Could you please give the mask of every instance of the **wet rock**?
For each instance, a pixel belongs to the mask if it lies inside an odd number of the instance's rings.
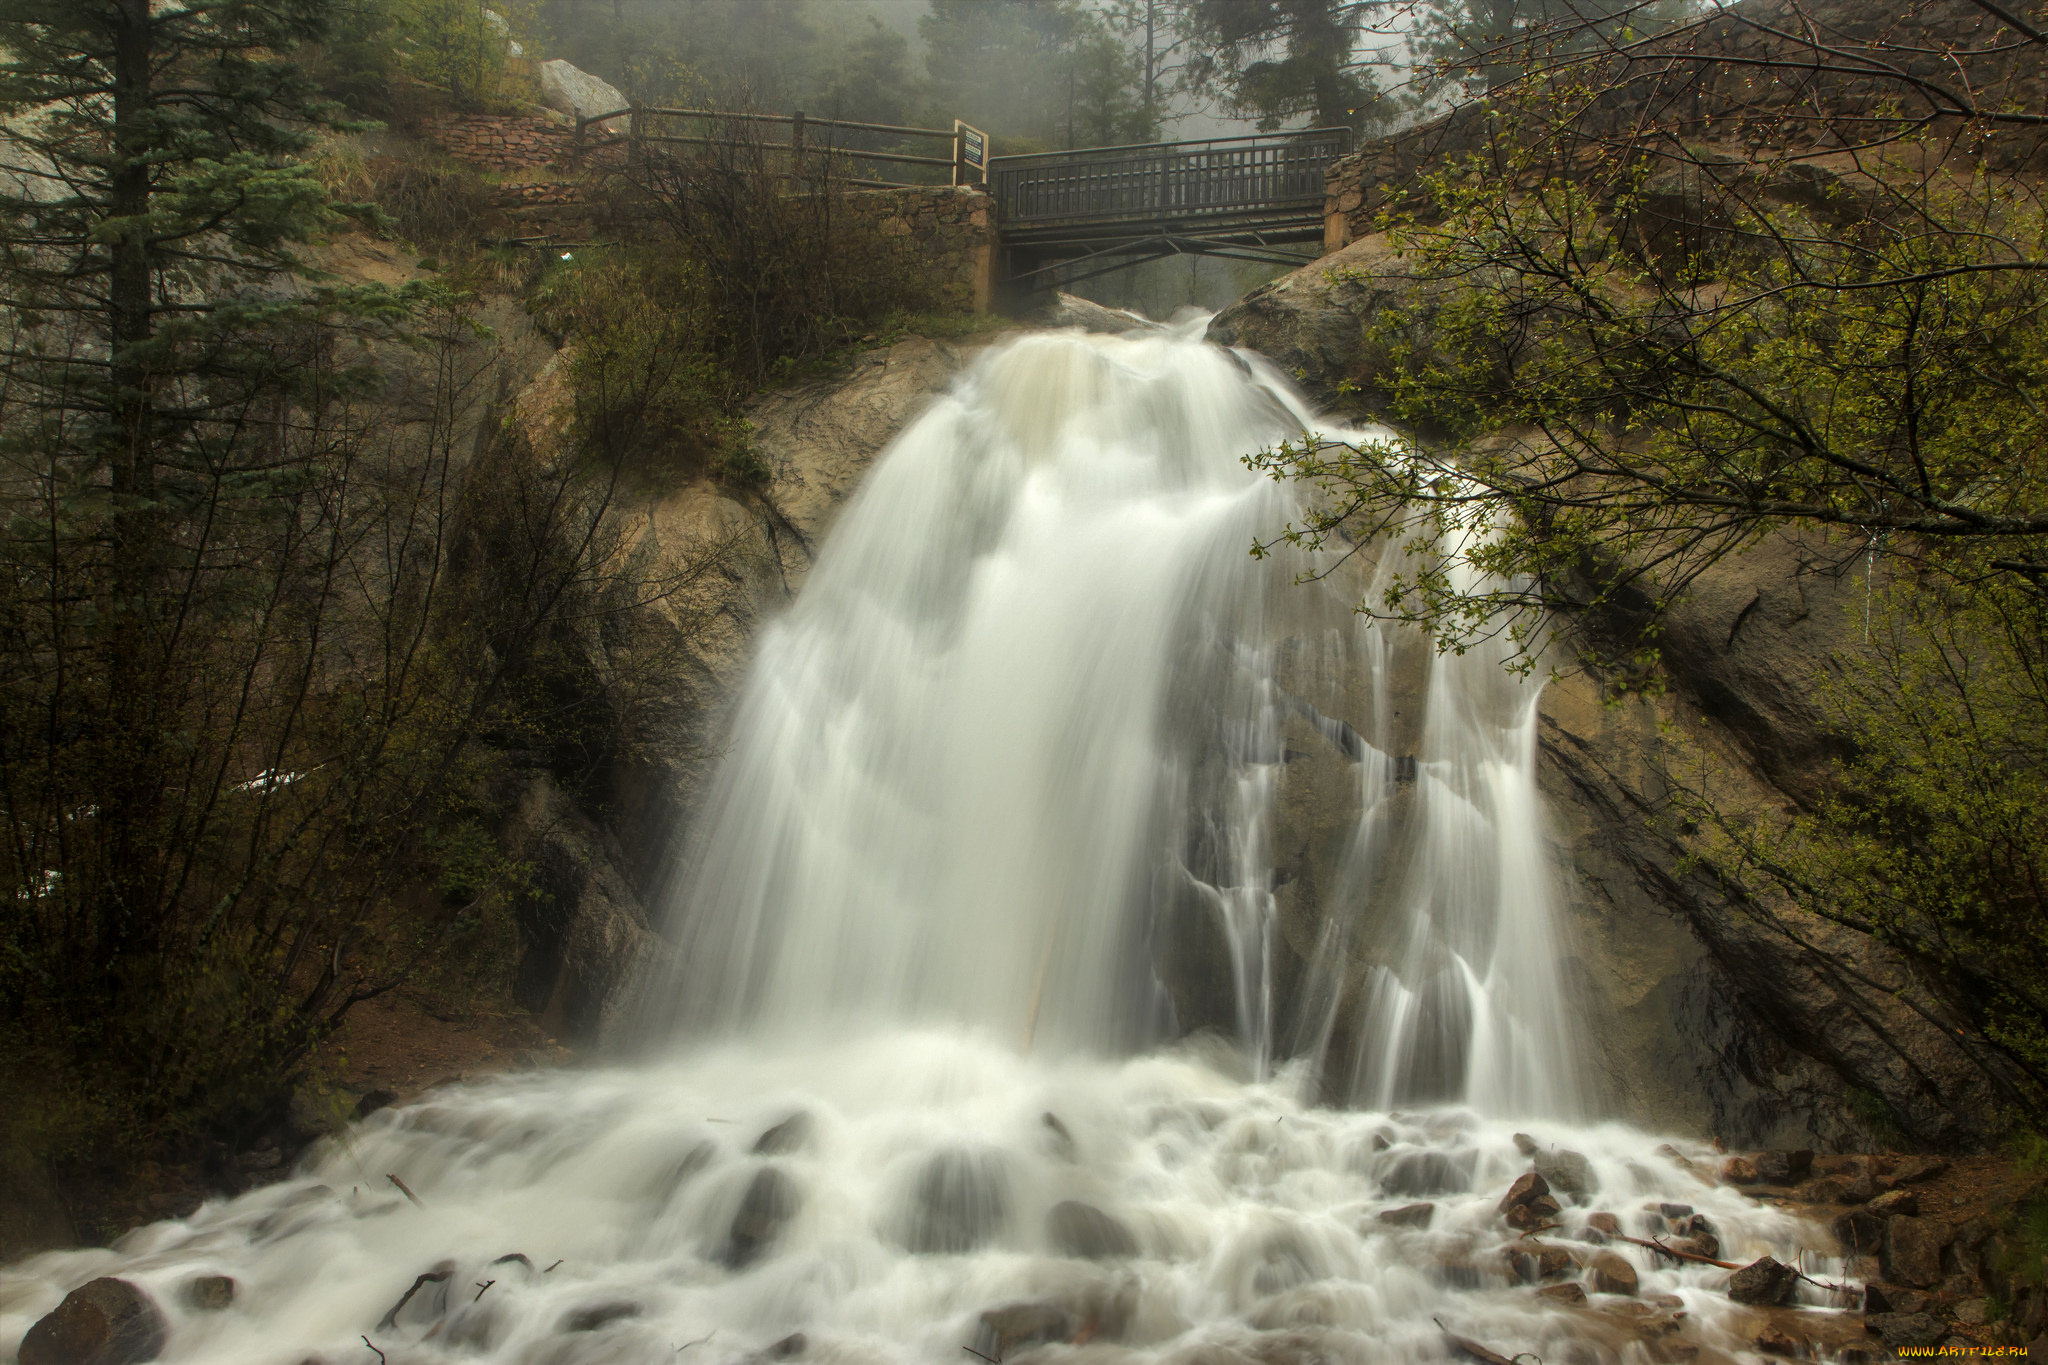
[[[1393,1144],[1393,1136],[1388,1130],[1383,1129],[1373,1132],[1370,1143],[1370,1151],[1379,1152],[1389,1150]]]
[[[102,1276],[69,1293],[53,1311],[32,1325],[18,1347],[17,1365],[136,1365],[157,1359],[167,1343],[168,1325],[162,1312],[146,1292],[126,1280]]]
[[[750,1182],[730,1227],[728,1242],[721,1259],[729,1268],[740,1269],[752,1264],[775,1239],[801,1206],[800,1193],[794,1181],[780,1169],[770,1166],[759,1170]]]
[[[1375,1217],[1379,1223],[1395,1226],[1425,1228],[1429,1226],[1433,1218],[1435,1204],[1428,1202],[1421,1202],[1379,1212]]]
[[[751,1358],[756,1361],[791,1359],[802,1354],[808,1349],[809,1342],[806,1333],[796,1332],[776,1341],[763,1349]]]
[[[1470,1185],[1469,1165],[1438,1151],[1405,1153],[1392,1159],[1378,1177],[1381,1187],[1386,1194],[1406,1198],[1422,1198],[1462,1192]]]
[[[1797,1273],[1794,1268],[1766,1256],[1732,1273],[1727,1284],[1726,1293],[1735,1302],[1751,1306],[1772,1307],[1783,1305],[1789,1300],[1798,1281]]]
[[[1064,1255],[1088,1259],[1111,1259],[1135,1256],[1139,1250],[1136,1238],[1121,1221],[1089,1204],[1070,1200],[1055,1205],[1047,1215],[1048,1239]]]
[[[988,1360],[1003,1361],[1012,1354],[1033,1346],[1070,1341],[1080,1325],[1066,1308],[1049,1302],[1021,1302],[990,1309],[980,1315],[975,1332],[974,1351]]]
[[[1508,1210],[1504,1220],[1517,1231],[1527,1232],[1552,1224],[1561,1211],[1558,1201],[1547,1195],[1542,1195],[1518,1204]]]
[[[1753,1343],[1756,1349],[1766,1354],[1792,1357],[1806,1354],[1806,1343],[1801,1339],[1794,1338],[1777,1326],[1768,1324],[1758,1332]]]
[[[1866,1171],[1852,1176],[1842,1190],[1840,1202],[1847,1204],[1866,1204],[1876,1197],[1880,1191],[1872,1174]]]
[[[1866,1329],[1881,1338],[1885,1345],[1895,1351],[1906,1347],[1930,1347],[1938,1345],[1947,1336],[1947,1330],[1941,1320],[1925,1312],[1893,1312],[1866,1317]]]
[[[1571,1274],[1575,1268],[1572,1258],[1565,1248],[1538,1243],[1517,1243],[1504,1249],[1503,1254],[1512,1274],[1524,1284],[1557,1278]]]
[[[570,1333],[585,1333],[598,1331],[614,1323],[639,1317],[643,1311],[640,1305],[630,1301],[616,1300],[572,1309],[563,1319],[560,1330]]]
[[[1497,1206],[1500,1213],[1505,1214],[1513,1208],[1536,1198],[1549,1195],[1549,1184],[1540,1173],[1532,1170],[1517,1178],[1510,1187]]]
[[[200,1311],[220,1311],[230,1307],[235,1297],[236,1281],[231,1277],[223,1275],[198,1276],[184,1284],[181,1297],[187,1305]]]
[[[1533,1157],[1539,1151],[1539,1145],[1531,1136],[1525,1133],[1515,1133],[1512,1137],[1512,1141],[1520,1153],[1526,1157]]]
[[[1920,1211],[1918,1193],[1902,1187],[1879,1195],[1868,1204],[1868,1211],[1873,1216],[1887,1219],[1895,1215],[1917,1215]]]
[[[1886,1280],[1926,1289],[1938,1284],[1944,1276],[1941,1253],[1947,1241],[1947,1228],[1931,1219],[1899,1215],[1887,1219],[1885,1241],[1881,1256]]]
[[[1639,1287],[1639,1276],[1633,1264],[1615,1252],[1601,1250],[1590,1259],[1587,1267],[1596,1292],[1635,1296]]]
[[[1041,1122],[1047,1133],[1047,1140],[1053,1155],[1062,1161],[1073,1162],[1077,1155],[1077,1146],[1071,1133],[1063,1122],[1052,1112],[1048,1111],[1041,1115]]]
[[[1837,1175],[1820,1177],[1806,1182],[1795,1191],[1794,1197],[1802,1202],[1812,1204],[1838,1204],[1851,1202],[1844,1197],[1851,1182],[1847,1177]]]
[[[1745,1157],[1731,1157],[1724,1161],[1719,1169],[1719,1176],[1722,1181],[1733,1184],[1755,1184],[1761,1179],[1760,1174],[1754,1162]]]
[[[764,1131],[757,1139],[751,1149],[752,1154],[761,1156],[782,1155],[800,1150],[809,1144],[816,1126],[810,1114],[800,1111]]]
[[[1929,1295],[1924,1292],[1902,1286],[1879,1283],[1866,1284],[1863,1310],[1867,1316],[1895,1312],[1909,1313],[1923,1311],[1929,1301]]]
[[[1537,1292],[1545,1297],[1568,1306],[1578,1306],[1587,1303],[1587,1297],[1582,1286],[1575,1282],[1542,1286]]]
[[[1717,1236],[1711,1232],[1701,1232],[1679,1239],[1672,1244],[1675,1250],[1712,1260],[1719,1259],[1721,1249]]]
[[[1666,1219],[1676,1221],[1690,1218],[1695,1214],[1692,1206],[1678,1203],[1664,1202],[1657,1205],[1657,1212]]]
[[[1759,1153],[1753,1160],[1761,1182],[1775,1185],[1790,1185],[1802,1180],[1811,1168],[1814,1153],[1804,1149],[1792,1151],[1776,1151]]]
[[[372,1088],[362,1094],[353,1108],[351,1116],[353,1120],[359,1121],[381,1110],[397,1103],[400,1097],[395,1091],[382,1088]]]
[[[1007,1174],[1000,1154],[983,1151],[949,1151],[936,1154],[925,1163],[914,1181],[902,1241],[910,1251],[929,1254],[952,1254],[973,1250],[998,1236],[1008,1218],[1009,1202]]]
[[[1054,303],[1041,310],[1041,318],[1045,325],[1058,328],[1077,327],[1092,333],[1119,334],[1134,331],[1160,331],[1159,325],[1140,315],[1123,309],[1107,307],[1062,291],[1056,294]]]
[[[1915,1184],[1938,1178],[1951,1168],[1946,1160],[1929,1156],[1909,1156],[1899,1161],[1890,1172],[1889,1179],[1896,1186]]]
[[[1618,1217],[1613,1212],[1597,1211],[1587,1216],[1587,1226],[1607,1236],[1621,1236],[1623,1231]]]
[[[1533,1160],[1535,1171],[1545,1179],[1551,1192],[1562,1194],[1576,1203],[1586,1203],[1598,1190],[1599,1184],[1588,1160],[1583,1154],[1566,1149],[1550,1149],[1536,1153]]]
[[[1684,1169],[1690,1170],[1695,1169],[1695,1164],[1668,1142],[1657,1146],[1654,1150],[1655,1154]]]

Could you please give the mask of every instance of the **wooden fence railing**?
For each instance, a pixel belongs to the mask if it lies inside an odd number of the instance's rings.
[[[633,153],[648,146],[677,145],[713,146],[731,141],[733,132],[717,137],[714,130],[761,126],[789,128],[787,141],[765,141],[767,149],[788,154],[795,166],[808,157],[844,158],[847,162],[926,167],[948,171],[953,185],[977,183],[983,178],[986,141],[978,131],[958,122],[952,131],[810,117],[801,111],[788,115],[642,106],[575,120],[579,146],[625,145]],[[884,137],[896,144],[925,140],[945,142],[947,155],[919,155],[890,147],[874,148],[842,142],[841,134],[854,134],[864,142]],[[926,183],[870,177],[851,180],[852,184],[884,188]]]

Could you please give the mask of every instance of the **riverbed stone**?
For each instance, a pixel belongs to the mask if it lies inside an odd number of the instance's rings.
[[[752,1264],[778,1236],[800,1207],[801,1196],[794,1180],[778,1167],[768,1166],[758,1171],[750,1182],[732,1222],[722,1259],[729,1268],[740,1269]]]
[[[1791,1151],[1768,1151],[1757,1154],[1753,1160],[1760,1180],[1764,1183],[1782,1186],[1793,1184],[1805,1178],[1812,1165],[1813,1154],[1811,1150],[1800,1149]]]
[[[144,1290],[126,1280],[102,1276],[69,1293],[53,1311],[32,1325],[18,1347],[18,1365],[139,1365],[157,1358],[168,1343],[168,1324],[161,1310]]]
[[[1939,1318],[1924,1312],[1896,1312],[1869,1316],[1865,1320],[1867,1330],[1880,1337],[1887,1347],[1895,1351],[1907,1347],[1930,1347],[1938,1345],[1947,1335],[1947,1328]]]
[[[1557,1278],[1572,1273],[1574,1265],[1571,1255],[1562,1247],[1536,1242],[1519,1242],[1504,1249],[1504,1256],[1514,1276],[1526,1284]]]
[[[1599,1292],[1632,1296],[1638,1294],[1639,1276],[1635,1266],[1625,1258],[1613,1251],[1600,1251],[1590,1258],[1587,1267],[1595,1290]]]
[[[1720,1179],[1726,1183],[1737,1184],[1755,1184],[1761,1179],[1760,1174],[1754,1162],[1747,1158],[1737,1156],[1729,1158],[1723,1162],[1719,1170]]]
[[[1505,1222],[1520,1231],[1526,1232],[1551,1224],[1561,1212],[1561,1207],[1557,1200],[1548,1195],[1542,1195],[1514,1205],[1506,1213]]]
[[[1887,1219],[1895,1215],[1917,1215],[1920,1211],[1918,1193],[1908,1188],[1898,1188],[1879,1195],[1869,1203],[1868,1208],[1870,1214],[1876,1217]]]
[[[1378,1222],[1392,1226],[1426,1228],[1432,1222],[1435,1206],[1432,1202],[1419,1202],[1381,1211],[1375,1216]]]
[[[912,1252],[954,1254],[976,1249],[995,1238],[1009,1219],[1009,1180],[1002,1157],[994,1151],[941,1151],[927,1160],[914,1181],[903,1242]]]
[[[1469,1169],[1446,1153],[1434,1151],[1404,1153],[1393,1158],[1379,1176],[1380,1185],[1386,1193],[1397,1197],[1420,1198],[1461,1192],[1468,1188],[1470,1181]]]
[[[220,1311],[232,1306],[237,1286],[233,1278],[225,1275],[197,1276],[184,1284],[182,1296],[188,1306],[203,1311]]]
[[[1029,1347],[1072,1340],[1078,1325],[1073,1316],[1065,1307],[1049,1302],[1034,1301],[1008,1304],[982,1312],[977,1324],[974,1351],[985,1359],[1000,1361]]]
[[[809,1145],[815,1126],[814,1120],[808,1113],[799,1111],[762,1132],[750,1149],[754,1155],[782,1155],[798,1151]]]
[[[1567,1149],[1553,1148],[1537,1152],[1533,1158],[1534,1171],[1543,1177],[1552,1193],[1562,1195],[1579,1204],[1587,1202],[1599,1190],[1599,1183],[1587,1158],[1581,1153]]]
[[[1135,1256],[1139,1249],[1135,1236],[1120,1220],[1088,1203],[1069,1199],[1055,1205],[1047,1215],[1048,1237],[1054,1247],[1065,1255],[1087,1259],[1111,1259]]]
[[[1567,1306],[1578,1306],[1586,1303],[1587,1297],[1583,1287],[1575,1282],[1543,1286],[1538,1289],[1538,1293],[1549,1299]]]
[[[1751,1306],[1770,1307],[1780,1306],[1789,1301],[1798,1281],[1797,1270],[1766,1255],[1732,1273],[1726,1288],[1727,1296],[1735,1302]]]
[[[1532,1170],[1523,1174],[1514,1181],[1497,1206],[1499,1212],[1504,1214],[1513,1208],[1536,1198],[1549,1195],[1549,1186],[1544,1177],[1536,1171]]]

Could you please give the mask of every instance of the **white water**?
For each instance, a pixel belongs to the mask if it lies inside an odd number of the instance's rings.
[[[1445,1327],[1548,1360],[1643,1360],[1638,1318],[1561,1307],[1508,1280],[1497,1199],[1528,1163],[1509,1138],[1516,1125],[1589,1157],[1599,1191],[1560,1218],[1569,1237],[1596,1207],[1661,1232],[1660,1200],[1705,1212],[1732,1259],[1799,1248],[1800,1226],[1651,1153],[1656,1139],[1612,1126],[1567,1126],[1581,1108],[1533,775],[1535,694],[1483,650],[1438,658],[1404,634],[1356,625],[1329,592],[1291,585],[1295,564],[1250,561],[1246,545],[1285,522],[1288,491],[1244,470],[1240,457],[1311,420],[1277,378],[1184,333],[1131,338],[1029,337],[991,352],[882,458],[834,531],[794,610],[765,634],[708,818],[691,845],[673,913],[684,968],[655,1001],[681,1042],[667,1059],[633,1069],[542,1073],[443,1091],[321,1147],[293,1180],[134,1233],[114,1249],[45,1256],[0,1273],[0,1350],[86,1278],[121,1273],[153,1291],[174,1320],[167,1360],[273,1364],[389,1361],[565,1365],[672,1360],[738,1365],[795,1331],[807,1361],[961,1363],[984,1310],[1022,1301],[1060,1304],[1092,1340],[1045,1357],[1225,1365],[1212,1346],[1267,1361],[1442,1359]],[[1355,746],[1359,822],[1316,959],[1281,1020],[1275,816],[1310,682],[1349,678],[1356,730],[1316,715],[1312,729]],[[1197,1051],[1158,1050],[1179,1027],[1160,926],[1190,906],[1221,924],[1235,1038]],[[1631,1251],[1648,1293],[1676,1293],[1693,1341],[1736,1330],[1712,1268],[1673,1271]],[[1052,1210],[1075,1199],[1111,1215],[1131,1242],[1105,1261],[1062,1254]],[[238,1280],[236,1305],[218,1314],[183,1308],[179,1286],[209,1272]],[[1363,1110],[1311,1108],[1318,1067],[1350,1079]],[[454,1268],[386,1326],[384,1315],[417,1274],[446,1259]],[[1424,1198],[1437,1204],[1426,1230],[1380,1223],[1376,1214]]]

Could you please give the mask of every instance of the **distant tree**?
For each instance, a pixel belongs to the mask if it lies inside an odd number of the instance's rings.
[[[1686,9],[1699,7],[1688,0],[1429,0],[1421,15],[1415,51],[1445,74],[1464,72],[1482,77],[1489,86],[1557,54],[1588,49],[1598,43],[1654,31],[1678,20]]]
[[[1171,17],[1187,54],[1180,72],[1181,87],[1197,95],[1216,98],[1229,113],[1258,120],[1262,128],[1276,128],[1292,119],[1307,118],[1317,126],[1364,129],[1382,115],[1385,98],[1357,54],[1368,10],[1353,0],[1176,0]]]
[[[1141,58],[1115,33],[1102,12],[1073,0],[932,0],[932,11],[920,21],[931,85],[934,117],[961,117],[1010,142],[1049,147],[1110,144],[1147,140],[1156,133],[1156,117],[1144,103]]]

